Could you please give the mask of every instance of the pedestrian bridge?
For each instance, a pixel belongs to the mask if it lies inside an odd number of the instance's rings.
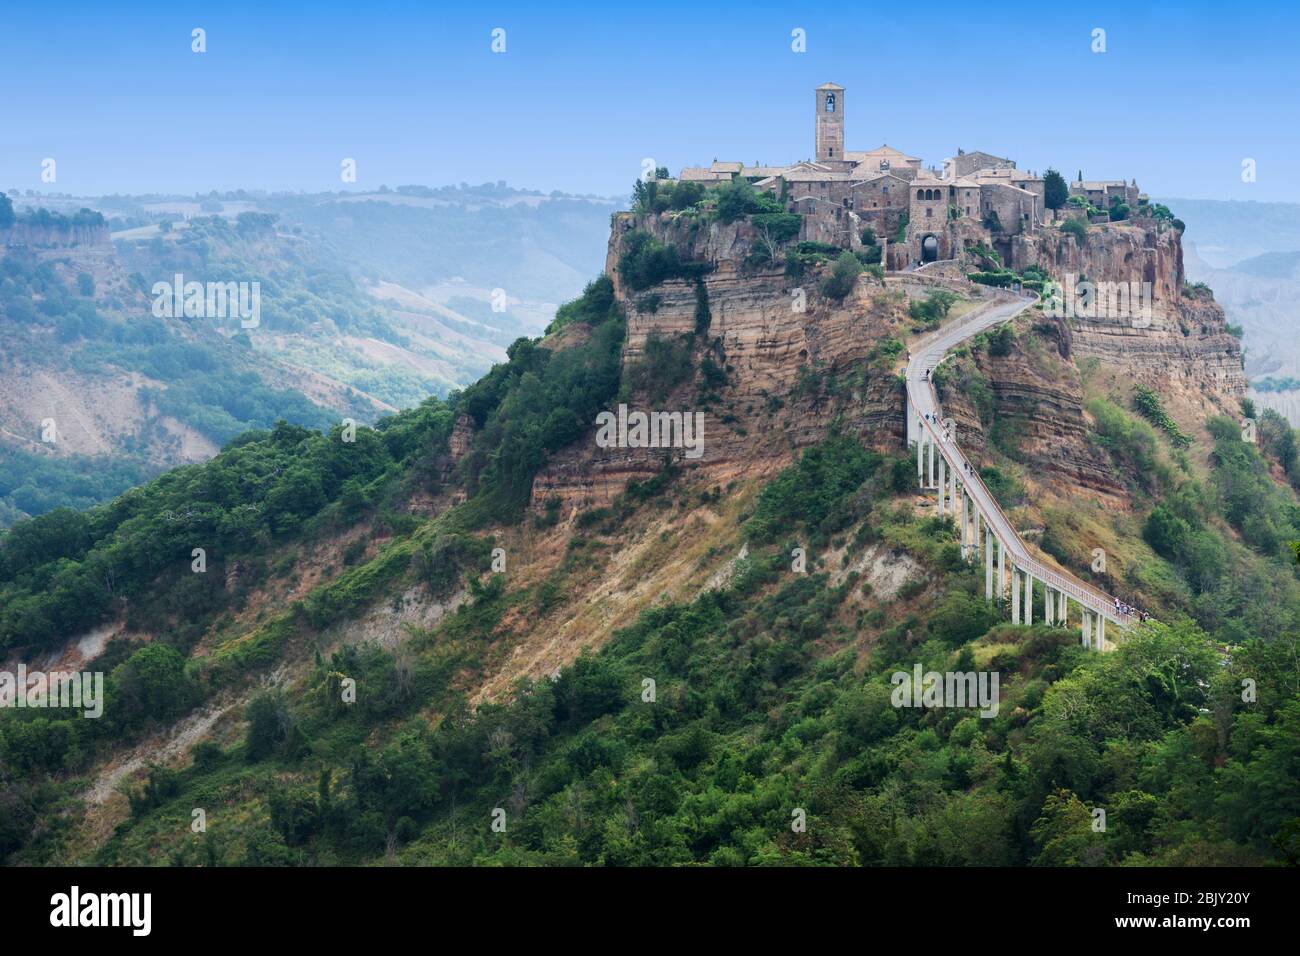
[[[1034,581],[1041,583],[1045,597],[1042,619],[1049,624],[1068,627],[1073,604],[1079,614],[1083,647],[1105,650],[1107,621],[1123,629],[1133,625],[1137,616],[1121,611],[1113,597],[1074,577],[1044,564],[1031,553],[960,448],[953,425],[945,422],[931,375],[952,348],[968,338],[1011,319],[1030,306],[1036,299],[999,291],[973,311],[921,339],[910,352],[906,376],[908,446],[916,445],[919,487],[937,492],[937,515],[951,515],[957,523],[963,558],[985,562],[985,598],[1007,600],[1013,623],[1030,625],[1034,619]]]

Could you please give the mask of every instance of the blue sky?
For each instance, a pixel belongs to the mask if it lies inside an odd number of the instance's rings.
[[[812,87],[831,79],[847,87],[847,145],[864,150],[886,142],[936,164],[960,146],[1013,156],[1023,168],[1096,178],[1133,177],[1154,196],[1300,201],[1300,60],[1293,51],[1300,13],[1280,3],[1198,4],[846,3],[842,15],[825,3],[658,3],[447,4],[375,2],[338,4],[143,3],[23,5],[7,8],[0,34],[0,187],[83,193],[199,192],[214,188],[339,189],[342,158],[357,159],[359,187],[503,180],[520,187],[623,195],[648,157],[671,168],[721,158],[776,163],[812,153]],[[57,184],[40,183],[41,159],[57,159]],[[191,53],[190,30],[206,29],[208,53]],[[1106,29],[1107,52],[1091,53],[1092,29]],[[806,30],[807,53],[791,52],[791,30]],[[506,53],[491,53],[491,30],[506,30]],[[1241,182],[1241,162],[1256,160],[1257,182]]]

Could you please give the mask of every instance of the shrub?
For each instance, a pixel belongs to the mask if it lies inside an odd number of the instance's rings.
[[[1158,395],[1146,385],[1136,384],[1132,401],[1134,409],[1167,433],[1176,447],[1185,448],[1191,445],[1191,436],[1187,435],[1166,412]]]
[[[852,291],[863,268],[862,264],[852,252],[844,251],[836,261],[829,276],[823,280],[820,288],[823,295],[834,300],[841,300]]]
[[[1015,341],[1014,329],[1010,323],[1006,323],[990,334],[988,341],[988,355],[995,357],[1004,357],[1010,355]]]
[[[1186,557],[1187,548],[1192,529],[1187,522],[1173,513],[1166,505],[1160,504],[1151,512],[1143,526],[1143,537],[1156,553],[1171,561],[1180,562]]]
[[[785,242],[796,238],[800,232],[802,216],[792,213],[759,213],[752,216],[751,221],[756,229],[766,230],[774,242]]]
[[[641,291],[672,278],[680,278],[683,274],[683,269],[675,248],[664,244],[646,232],[637,230],[630,233],[624,240],[624,249],[619,261],[619,273],[630,289]]]
[[[751,183],[743,177],[738,177],[716,189],[718,219],[723,223],[729,223],[753,213],[779,213],[783,211],[779,201],[768,193],[756,191]]]
[[[1074,237],[1077,243],[1081,246],[1085,244],[1087,236],[1087,226],[1080,220],[1071,218],[1063,222],[1059,227],[1061,232]]]

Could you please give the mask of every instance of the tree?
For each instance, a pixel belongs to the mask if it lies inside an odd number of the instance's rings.
[[[246,716],[248,723],[246,738],[246,757],[254,762],[269,756],[286,741],[290,734],[292,722],[284,702],[281,698],[270,693],[263,693],[254,698],[247,707]]]
[[[6,228],[13,225],[16,220],[12,200],[2,192],[0,192],[0,228]]]
[[[1040,851],[1034,861],[1035,865],[1060,866],[1101,863],[1104,859],[1104,851],[1100,839],[1092,832],[1092,819],[1089,810],[1075,794],[1065,789],[1059,789],[1047,796],[1040,816],[1031,827],[1031,834]]]
[[[166,720],[176,716],[185,710],[194,699],[193,687],[185,672],[185,659],[177,650],[167,645],[155,642],[135,652],[113,675],[118,694],[113,696],[128,721],[135,717],[147,719]]]
[[[1068,186],[1063,177],[1057,170],[1049,168],[1044,175],[1045,203],[1047,208],[1055,210],[1064,205],[1068,198],[1069,193]]]
[[[821,293],[831,299],[841,300],[852,290],[863,267],[861,261],[851,252],[847,250],[840,255],[832,269],[831,274],[823,282],[821,286]]]
[[[720,223],[730,223],[753,211],[758,203],[753,186],[747,179],[737,178],[717,189],[717,212]]]
[[[1166,505],[1160,504],[1152,511],[1143,528],[1143,537],[1158,554],[1170,560],[1178,561],[1184,559],[1191,529],[1187,522],[1175,514]]]
[[[1084,223],[1077,219],[1072,219],[1067,220],[1060,225],[1061,232],[1074,237],[1077,243],[1082,247],[1086,241],[1087,233],[1087,227]]]

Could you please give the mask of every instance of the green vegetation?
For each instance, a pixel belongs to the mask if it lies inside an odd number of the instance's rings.
[[[909,316],[927,330],[937,328],[948,315],[952,306],[959,298],[958,294],[942,289],[933,289],[926,298],[911,301],[908,308]]]
[[[1011,323],[1005,323],[988,334],[988,354],[992,357],[1005,357],[1011,354],[1015,341],[1015,330]]]
[[[1149,625],[1104,656],[1079,650],[1074,632],[1008,626],[982,599],[982,573],[961,563],[950,522],[916,518],[894,496],[896,470],[908,486],[908,461],[896,469],[846,438],[833,437],[788,469],[761,495],[748,531],[771,539],[740,562],[730,582],[689,602],[658,603],[596,653],[584,655],[554,678],[524,683],[509,702],[470,709],[447,688],[452,675],[469,669],[508,608],[525,606],[497,577],[402,660],[372,645],[350,646],[317,664],[301,697],[260,695],[249,705],[247,738],[226,749],[205,743],[183,771],[155,771],[133,798],[134,814],[94,858],[103,865],[165,859],[178,864],[332,864],[375,861],[388,852],[406,864],[557,865],[1140,865],[1253,864],[1285,861],[1300,809],[1292,769],[1300,743],[1300,707],[1288,690],[1298,676],[1289,646],[1252,640],[1224,658],[1190,621]],[[899,550],[920,564],[930,582],[867,610],[854,575],[837,584],[815,564],[837,534]],[[987,720],[962,710],[896,708],[891,703],[891,675],[919,664],[930,670],[996,669],[1001,675],[999,710]],[[246,809],[200,841],[176,839],[199,795]],[[49,813],[36,794],[11,790],[6,821]],[[154,708],[177,707],[178,678],[163,666]],[[790,574],[787,534],[809,548],[809,574]],[[340,706],[337,685],[344,675],[358,682],[358,705]],[[490,834],[486,822],[498,806],[507,814],[505,834]],[[415,716],[432,699],[445,716],[434,725]],[[795,807],[806,811],[809,826],[799,834],[788,825]],[[1093,833],[1091,807],[1107,809],[1108,828]],[[1257,682],[1258,701],[1242,701],[1242,678]],[[864,627],[873,634],[865,661],[857,637]],[[641,697],[648,675],[658,685],[653,702]],[[573,555],[589,551],[594,541],[574,538]],[[20,847],[11,835],[0,853]]]
[[[1122,408],[1104,399],[1097,399],[1087,404],[1087,410],[1093,419],[1096,440],[1120,466],[1124,474],[1133,476],[1141,488],[1154,491],[1172,484],[1172,477],[1168,469],[1157,456],[1158,440],[1150,425],[1127,414]]]
[[[626,390],[625,397],[633,392],[639,395],[645,395],[650,403],[657,406],[664,401],[672,390],[690,380],[693,372],[691,337],[686,335],[671,337],[663,336],[656,332],[651,332],[644,345],[640,358],[629,366],[624,386]]]
[[[638,230],[630,233],[625,237],[618,267],[619,273],[630,289],[641,291],[670,279],[699,277],[704,269],[698,264],[682,263],[675,248],[661,242],[646,232]]]
[[[1064,234],[1074,237],[1077,243],[1082,246],[1086,243],[1088,228],[1085,222],[1078,219],[1070,218],[1062,222],[1059,227],[1060,231]]]
[[[7,527],[24,518],[41,515],[60,507],[87,508],[113,497],[153,477],[159,469],[130,460],[73,456],[66,458],[49,458],[14,448],[7,448],[0,460],[0,528]]]
[[[1044,174],[1045,206],[1049,209],[1059,209],[1065,204],[1069,196],[1068,186],[1060,172],[1052,168],[1048,168]]]
[[[1190,446],[1192,440],[1165,411],[1159,396],[1150,388],[1140,383],[1134,386],[1133,408],[1166,433],[1177,448],[1185,448]]]
[[[470,494],[478,497],[471,505],[475,521],[518,521],[530,497],[533,478],[549,454],[587,434],[597,415],[618,392],[625,321],[612,297],[609,279],[602,277],[589,284],[578,303],[567,313],[569,322],[579,317],[592,328],[590,336],[582,345],[554,353],[531,339],[519,339],[508,351],[509,361],[495,366],[484,378],[453,398],[454,408],[469,415],[478,429],[471,449],[460,467]]]
[[[764,489],[746,529],[752,540],[761,543],[769,542],[801,526],[813,533],[815,541],[821,541],[845,527],[855,515],[851,508],[856,504],[847,497],[879,469],[882,462],[881,456],[865,451],[855,440],[837,436],[804,453],[797,464],[784,472]]]
[[[823,279],[820,288],[821,293],[828,298],[838,300],[844,299],[855,286],[859,275],[863,270],[862,262],[851,252],[845,250],[836,260],[829,276]]]
[[[710,191],[716,200],[716,213],[719,221],[725,224],[733,222],[745,216],[756,214],[784,214],[784,210],[779,200],[768,192],[755,190],[753,186],[746,178],[738,177]]]
[[[1262,393],[1268,393],[1300,390],[1300,378],[1288,376],[1268,376],[1251,382],[1251,388]]]
[[[1266,555],[1280,555],[1284,542],[1300,535],[1300,506],[1270,480],[1267,465],[1257,445],[1242,441],[1241,426],[1227,418],[1215,417],[1207,423],[1214,440],[1213,461],[1215,486],[1222,515],[1249,546]]]
[[[749,262],[754,265],[767,265],[777,260],[780,247],[784,244],[797,238],[801,227],[802,217],[797,214],[780,212],[755,213],[751,218],[757,237],[751,247]]]

